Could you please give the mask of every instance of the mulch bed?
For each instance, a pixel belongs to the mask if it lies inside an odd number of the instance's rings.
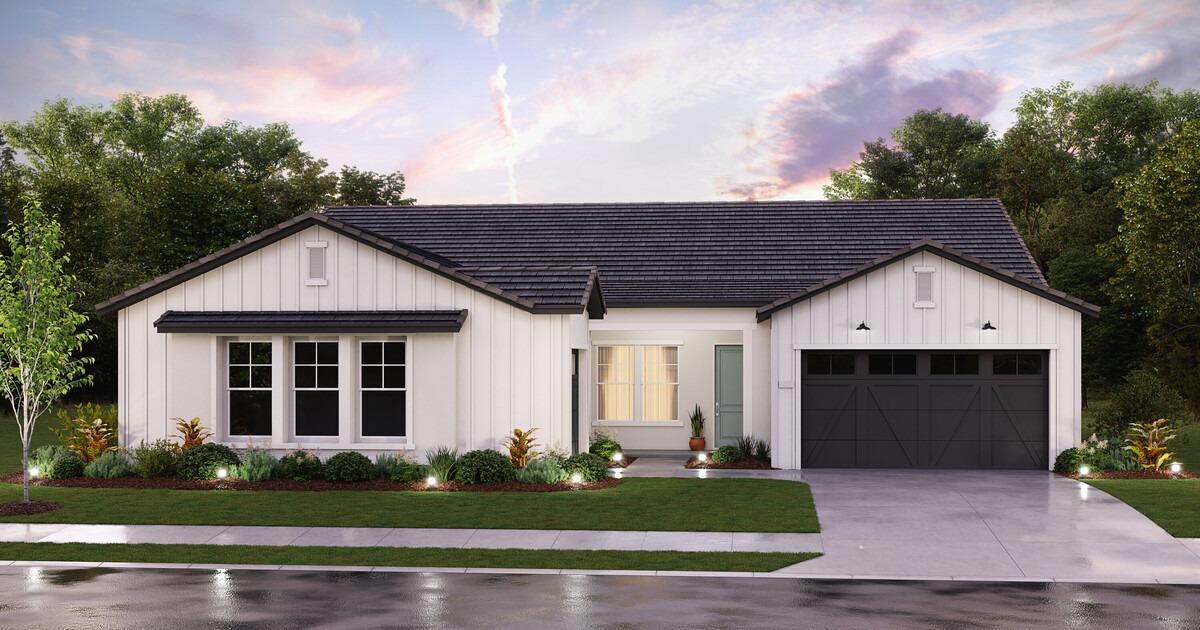
[[[516,482],[497,484],[461,484],[454,482],[440,484],[435,488],[430,488],[423,482],[413,484],[381,479],[352,483],[320,480],[308,481],[297,481],[281,479],[253,482],[232,479],[191,481],[168,477],[146,478],[133,476],[111,479],[104,479],[84,477],[66,479],[33,481],[33,485],[55,487],[145,489],[270,491],[322,491],[341,490],[364,491],[432,491],[471,492],[548,492],[603,489],[615,487],[621,483],[620,479],[610,478],[600,482],[579,484],[577,488],[568,482],[553,484],[531,484]],[[4,477],[3,482],[21,484],[21,473],[15,473]]]
[[[752,458],[745,459],[733,462],[727,462],[721,463],[713,461],[710,457],[706,462],[700,462],[697,458],[693,456],[685,463],[685,468],[692,469],[732,469],[755,470],[773,470],[769,461]]]
[[[20,516],[37,514],[55,511],[62,507],[62,503],[43,501],[30,501],[29,503],[19,502],[13,502],[0,504],[0,517],[13,516]]]
[[[1175,478],[1184,479],[1194,479],[1198,477],[1195,473],[1188,471],[1183,471],[1179,475],[1173,476],[1168,472],[1160,471],[1092,471],[1085,479],[1171,479]],[[1059,473],[1066,477],[1077,480],[1081,480],[1081,477],[1076,473],[1065,474]]]

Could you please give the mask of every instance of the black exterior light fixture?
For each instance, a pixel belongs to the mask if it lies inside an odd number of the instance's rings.
[[[988,320],[982,327],[981,329],[985,331],[993,330],[997,330],[997,328]]]
[[[869,326],[864,322],[866,321],[862,321],[856,328],[857,331],[867,331],[871,330]]]

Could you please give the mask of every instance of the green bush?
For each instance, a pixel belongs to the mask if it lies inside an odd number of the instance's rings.
[[[596,455],[607,461],[611,461],[613,454],[623,450],[619,442],[617,442],[613,436],[601,431],[596,431],[592,436],[589,445],[589,453]]]
[[[456,481],[466,484],[496,484],[516,480],[516,470],[510,459],[495,450],[481,449],[465,453],[458,461],[455,476]]]
[[[325,475],[328,480],[342,482],[362,482],[374,479],[376,470],[371,460],[361,453],[353,451],[346,451],[333,455],[325,464]]]
[[[161,439],[150,443],[143,441],[133,450],[134,464],[134,472],[144,478],[170,476],[174,474],[178,457],[175,446],[171,441]]]
[[[276,476],[279,466],[279,461],[270,452],[260,449],[250,449],[244,453],[241,459],[241,463],[231,468],[231,476],[238,479],[254,482],[270,480]]]
[[[1053,470],[1058,473],[1069,474],[1076,472],[1078,468],[1080,455],[1077,448],[1072,447],[1066,449],[1059,453],[1055,460]]]
[[[84,472],[85,476],[93,478],[110,479],[127,476],[133,474],[133,467],[126,455],[117,451],[108,451],[86,465]]]
[[[1139,422],[1148,422],[1161,418],[1167,418],[1173,426],[1181,426],[1191,420],[1191,414],[1186,401],[1154,369],[1140,368],[1131,371],[1120,386],[1113,393],[1111,403],[1098,411],[1095,417],[1093,431],[1098,435],[1111,441],[1121,441],[1130,423]]]
[[[769,440],[754,438],[753,457],[759,460],[769,462],[771,458],[771,449]]]
[[[566,480],[569,476],[564,469],[561,461],[557,458],[551,458],[539,457],[527,463],[525,467],[517,471],[517,480],[523,483],[550,484],[558,483]]]
[[[412,462],[401,460],[397,466],[392,471],[388,477],[393,481],[403,483],[419,483],[425,480],[428,475],[426,467]]]
[[[391,479],[396,472],[401,469],[409,462],[404,457],[389,453],[381,453],[376,456],[374,463],[376,478]]]
[[[563,468],[568,478],[575,473],[579,473],[583,481],[590,482],[601,481],[607,477],[607,461],[601,456],[590,453],[580,453],[569,457],[563,463]]]
[[[1070,474],[1076,473],[1080,466],[1087,465],[1094,471],[1128,471],[1137,469],[1137,463],[1124,448],[1117,443],[1102,439],[1097,436],[1093,435],[1078,446],[1066,449],[1056,457],[1054,468],[1055,472]]]
[[[743,451],[736,445],[726,445],[718,448],[713,452],[711,458],[714,462],[721,463],[728,463],[740,461],[745,458]]]
[[[63,479],[83,476],[85,464],[79,456],[63,445],[47,445],[37,449],[30,455],[30,468],[38,468],[38,477],[48,479]]]
[[[324,464],[317,456],[304,450],[297,450],[283,456],[279,461],[279,474],[281,478],[297,481],[304,481],[315,480],[324,478]]]
[[[184,451],[177,461],[176,468],[179,477],[186,480],[205,480],[215,478],[217,469],[224,468],[231,470],[240,463],[240,459],[236,453],[228,447],[217,443],[204,443],[190,448]]]
[[[443,446],[439,446],[426,452],[427,468],[428,474],[436,478],[439,483],[443,483],[455,479],[459,457],[458,450]]]

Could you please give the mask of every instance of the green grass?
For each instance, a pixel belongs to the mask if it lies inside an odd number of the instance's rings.
[[[523,568],[637,570],[719,571],[767,572],[817,557],[817,553],[704,552],[493,549],[351,547],[299,547],[215,545],[0,543],[0,558],[7,560],[176,563],[198,564],[327,565],[369,566]]]
[[[1118,498],[1148,517],[1175,537],[1200,537],[1200,479],[1177,480],[1128,479],[1124,480],[1092,480],[1088,483]]]
[[[0,474],[6,474],[22,470],[22,452],[18,427],[10,412],[0,412]],[[58,426],[58,421],[52,412],[45,415],[36,423],[34,432],[31,442],[31,453],[39,447],[48,444],[57,444],[58,440],[50,428]],[[0,401],[6,411],[8,407],[7,402]]]
[[[1169,443],[1172,449],[1176,454],[1176,459],[1185,465],[1185,469],[1195,472],[1200,472],[1200,423],[1183,426],[1178,432],[1179,437],[1174,441]]]
[[[791,481],[755,479],[630,478],[611,489],[552,493],[496,492],[284,491],[207,491],[34,487],[31,498],[63,503],[61,510],[37,515],[2,517],[0,522],[49,522],[66,523],[406,527],[775,532],[819,532],[819,524],[808,485]],[[0,503],[19,500],[20,486],[0,484]]]

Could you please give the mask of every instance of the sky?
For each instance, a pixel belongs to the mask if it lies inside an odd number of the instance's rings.
[[[187,94],[211,124],[231,119],[254,125],[285,120],[312,154],[339,165],[406,174],[410,193],[422,203],[661,201],[819,198],[830,168],[843,168],[856,158],[864,141],[884,136],[916,109],[937,107],[988,121],[1000,133],[1013,122],[1013,109],[1023,91],[1067,80],[1082,88],[1108,81],[1157,82],[1172,89],[1200,88],[1200,2],[1195,0],[1048,2],[677,2],[665,0],[434,0],[402,2],[178,2],[37,2],[0,0],[0,120],[25,120],[47,100],[62,97],[101,106],[124,92]]]

